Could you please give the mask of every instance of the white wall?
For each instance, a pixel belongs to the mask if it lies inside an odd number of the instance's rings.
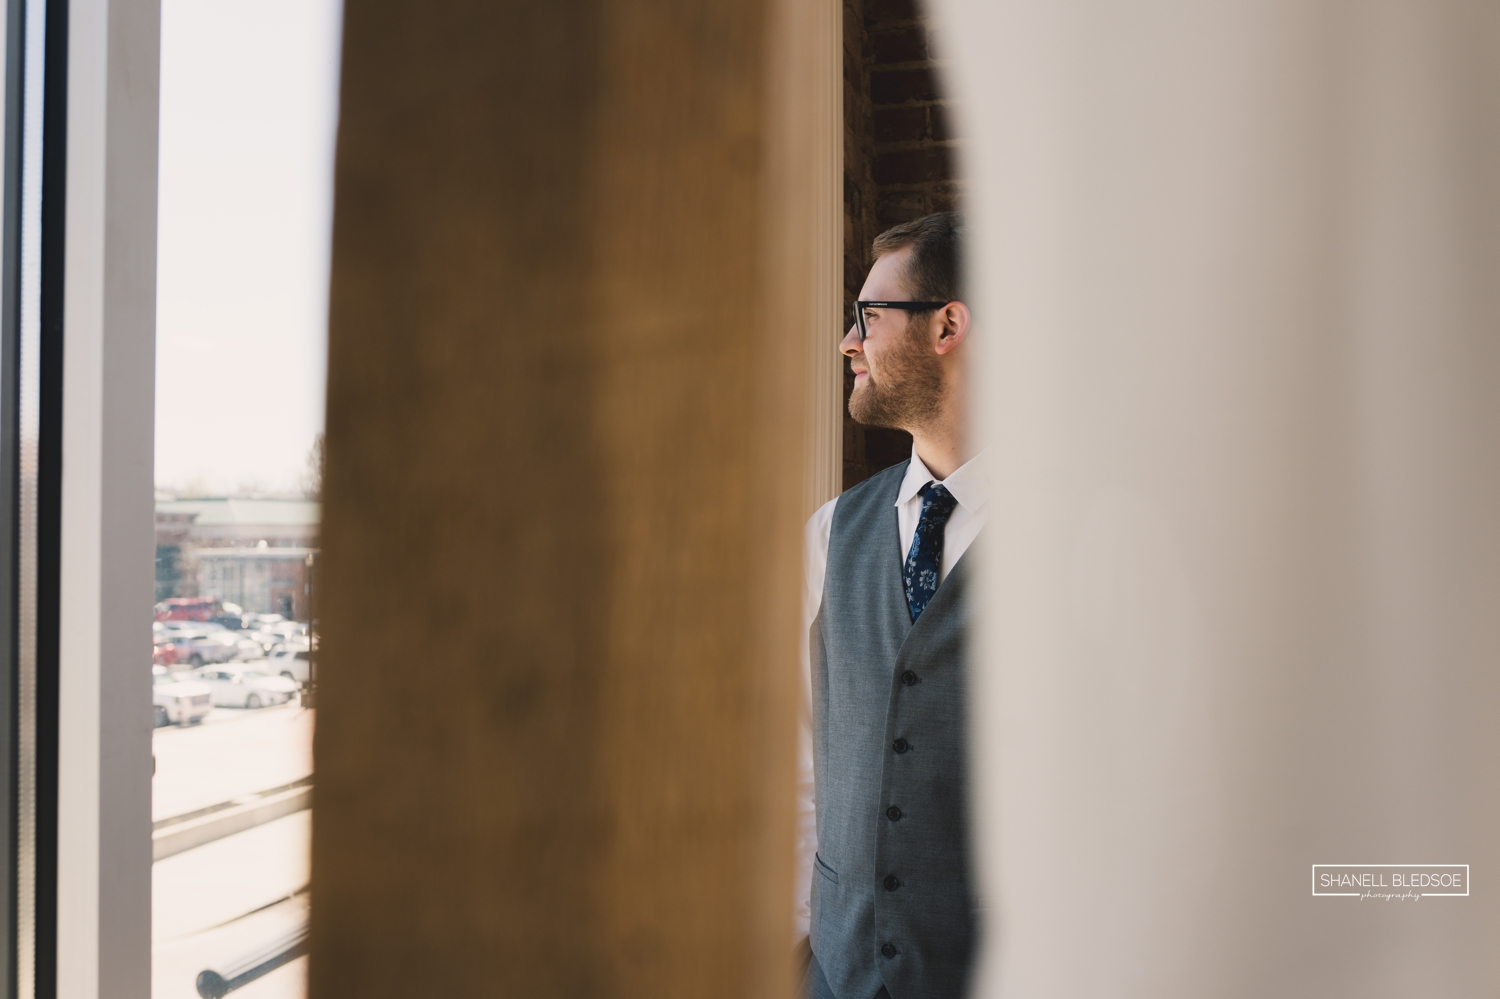
[[[1495,995],[1500,899],[1489,887],[1500,864],[1500,727],[1492,723],[1500,688],[1500,199],[1500,6],[1441,0],[1335,3],[935,0],[967,143],[984,388],[980,414],[1004,475],[987,537],[977,683],[978,821],[990,913],[984,996]],[[1471,863],[1474,895],[1388,903],[1310,896],[1311,863]]]

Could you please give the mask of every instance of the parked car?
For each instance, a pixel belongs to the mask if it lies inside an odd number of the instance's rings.
[[[168,640],[175,640],[186,634],[197,633],[211,633],[225,630],[222,626],[212,622],[181,620],[155,621],[153,625],[154,634],[158,637],[163,637]]]
[[[283,620],[283,621],[267,623],[259,626],[257,630],[277,636],[279,641],[288,644],[299,642],[305,643],[308,638],[308,628],[305,623]]]
[[[172,639],[179,662],[185,659],[194,668],[209,664],[224,663],[242,655],[242,651],[237,634],[223,629],[205,630],[201,629],[175,631]]]
[[[253,628],[238,632],[242,642],[246,640],[253,641],[261,650],[248,658],[256,658],[268,654],[283,641],[281,636],[257,629]]]
[[[305,685],[310,679],[310,651],[305,648],[291,648],[283,647],[273,652],[268,661],[267,667],[268,671]]]
[[[272,676],[259,671],[225,668],[221,666],[208,666],[191,673],[193,679],[208,685],[212,705],[217,706],[256,708],[288,702],[298,691],[298,684],[281,676]]]
[[[262,659],[267,653],[267,648],[257,639],[239,632],[229,632],[236,645],[237,650],[234,658],[240,660]]]
[[[285,650],[306,650],[311,646],[307,636],[294,636],[286,637],[278,636],[272,647],[272,651]]]
[[[185,679],[161,666],[154,666],[152,681],[152,694],[154,725],[160,727],[170,724],[187,726],[199,723],[212,709],[210,688],[206,684]]]
[[[177,661],[176,645],[169,641],[153,643],[153,665],[165,667],[174,665]]]
[[[157,621],[205,621],[226,614],[225,605],[220,599],[212,597],[172,597],[155,604],[155,615]],[[240,610],[236,605],[230,604],[237,614]]]

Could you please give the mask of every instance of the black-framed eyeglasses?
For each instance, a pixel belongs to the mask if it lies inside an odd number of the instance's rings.
[[[861,343],[866,339],[868,334],[864,311],[869,308],[886,308],[903,310],[909,313],[928,311],[944,308],[949,302],[877,301],[855,301],[854,306],[854,317]]]

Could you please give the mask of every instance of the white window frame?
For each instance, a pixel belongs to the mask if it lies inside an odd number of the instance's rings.
[[[160,10],[158,0],[68,0],[68,61],[60,579],[57,921],[57,998],[62,999],[149,999],[151,991],[151,736],[147,644],[152,603],[157,154]]]

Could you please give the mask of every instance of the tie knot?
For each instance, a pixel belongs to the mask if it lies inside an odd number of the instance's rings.
[[[935,518],[945,521],[957,505],[957,500],[941,483],[929,482],[918,491],[923,498],[921,520],[929,520]]]

